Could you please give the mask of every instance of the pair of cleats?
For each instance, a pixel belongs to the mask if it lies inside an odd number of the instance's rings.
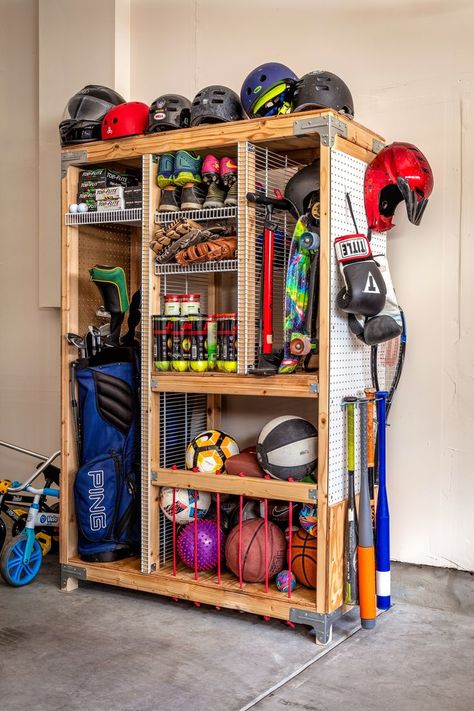
[[[182,150],[174,154],[168,153],[160,156],[158,171],[157,184],[162,189],[159,211],[197,210],[207,208],[212,208],[237,205],[237,166],[231,158],[225,157],[218,161],[216,157],[209,155],[205,157],[204,164],[200,157],[190,152]],[[228,190],[222,189],[222,184]]]

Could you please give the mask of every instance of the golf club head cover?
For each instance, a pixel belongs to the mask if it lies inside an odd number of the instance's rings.
[[[335,241],[335,251],[342,277],[345,285],[337,295],[337,304],[344,312],[366,316],[374,316],[384,309],[386,293],[385,283],[376,262],[372,256],[369,239],[363,234],[354,234],[337,237]]]
[[[384,255],[377,255],[375,257],[385,284],[386,290],[386,296],[385,305],[382,311],[378,314],[372,317],[365,317],[361,315],[349,314],[348,318],[351,331],[361,340],[367,345],[374,346],[397,337],[402,333],[403,327],[402,317],[400,308],[398,304],[389,269],[387,257]]]

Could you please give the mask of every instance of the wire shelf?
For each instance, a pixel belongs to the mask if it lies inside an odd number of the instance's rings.
[[[237,215],[237,206],[233,207],[211,208],[197,210],[167,211],[159,211],[155,212],[155,223],[164,226],[171,223],[180,218],[188,218],[197,221],[227,219],[235,218]]]
[[[141,223],[142,219],[142,208],[131,208],[133,209],[114,210],[103,212],[94,211],[82,213],[71,213],[69,212],[65,214],[65,226],[88,224],[99,224],[122,223]]]
[[[228,272],[237,271],[238,267],[238,259],[232,259],[230,260],[225,260],[199,263],[190,265],[186,267],[182,267],[175,263],[165,264],[161,264],[155,263],[155,275],[159,276],[164,275],[183,275],[197,273],[205,273]]]

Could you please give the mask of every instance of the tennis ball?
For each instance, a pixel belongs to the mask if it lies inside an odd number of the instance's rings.
[[[172,361],[172,369],[179,372],[186,372],[188,369],[188,361],[177,360],[176,361]]]
[[[190,369],[195,372],[204,372],[208,370],[208,361],[191,361],[190,364]]]
[[[171,367],[171,363],[168,361],[154,361],[153,364],[155,369],[162,372],[169,371]]]
[[[231,373],[236,373],[237,371],[237,362],[235,361],[224,361],[224,372]]]

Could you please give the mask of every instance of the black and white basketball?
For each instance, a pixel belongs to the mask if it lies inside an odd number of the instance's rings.
[[[273,419],[264,426],[259,436],[257,446],[257,457],[261,466],[271,477],[286,480],[290,478],[301,480],[316,469],[317,461],[317,431],[313,424],[301,417],[288,415]]]

